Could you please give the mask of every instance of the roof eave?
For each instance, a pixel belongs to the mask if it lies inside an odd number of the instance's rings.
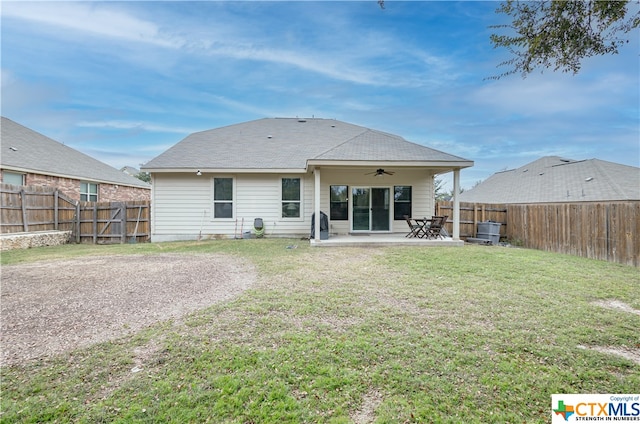
[[[473,166],[474,162],[469,160],[457,161],[404,161],[382,160],[337,160],[315,159],[307,160],[307,168],[326,166],[378,166],[382,165],[389,167],[415,167],[447,170],[467,168]]]
[[[277,174],[284,173],[304,173],[308,171],[303,168],[203,168],[148,168],[142,167],[141,170],[145,172],[158,174],[159,173],[185,173],[189,174],[191,173],[195,174],[199,171],[202,173],[229,174],[252,173],[273,173]]]
[[[191,167],[187,168],[173,167],[142,167],[141,171],[152,173],[191,173],[195,174],[199,171],[203,173],[229,174],[256,173],[305,173],[314,168],[318,168],[323,166],[340,167],[361,167],[382,166],[404,168],[426,168],[433,169],[443,172],[450,172],[451,170],[472,167],[475,163],[469,160],[457,161],[407,161],[371,160],[340,160],[312,159],[307,161],[307,168],[245,168],[201,168]]]

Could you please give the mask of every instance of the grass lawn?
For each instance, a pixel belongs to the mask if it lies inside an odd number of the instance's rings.
[[[195,313],[178,323],[162,322],[137,334],[47,360],[2,369],[1,422],[87,422],[261,423],[265,422],[388,423],[530,423],[551,421],[551,393],[640,393],[640,296],[640,274],[638,268],[533,250],[468,245],[462,248],[311,248],[303,241],[265,239],[101,246],[69,246],[2,253],[2,264],[90,255],[172,252],[212,252],[243,256],[254,262],[260,273],[258,284],[235,300]],[[145,358],[140,372],[132,372],[135,358]],[[629,308],[606,307],[623,304]]]

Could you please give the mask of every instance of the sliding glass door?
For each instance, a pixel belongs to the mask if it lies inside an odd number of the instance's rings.
[[[352,231],[389,231],[390,227],[390,188],[364,187],[354,187],[352,190]]]

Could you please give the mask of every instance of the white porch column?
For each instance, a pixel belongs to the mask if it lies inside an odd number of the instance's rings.
[[[320,180],[320,170],[317,166],[314,170],[315,181],[314,184],[314,209],[315,215],[314,230],[314,239],[317,243],[321,240],[320,227],[320,189],[321,185]]]
[[[460,169],[454,169],[453,188],[453,240],[460,240],[460,204],[459,200],[460,186]]]

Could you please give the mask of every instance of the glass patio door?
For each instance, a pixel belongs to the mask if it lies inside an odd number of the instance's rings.
[[[353,187],[352,192],[352,231],[389,231],[390,227],[390,188]]]

